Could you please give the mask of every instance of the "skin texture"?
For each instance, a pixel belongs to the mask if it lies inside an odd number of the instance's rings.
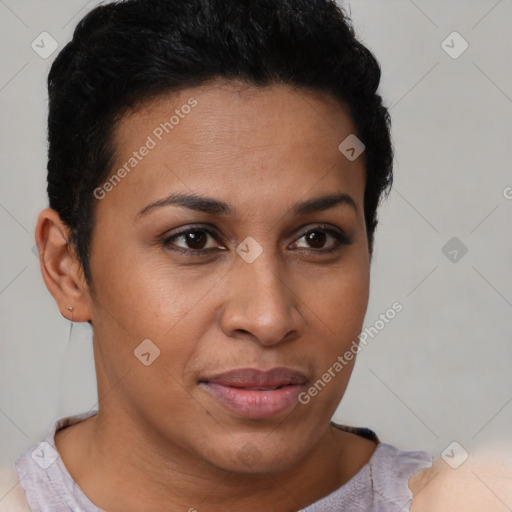
[[[56,213],[48,208],[39,215],[36,231],[43,277],[63,316],[76,322],[92,321],[99,400],[99,415],[57,433],[57,449],[75,481],[96,505],[109,512],[188,510],[239,510],[291,512],[322,498],[350,479],[370,458],[376,443],[331,428],[328,424],[346,390],[354,359],[315,397],[271,419],[249,419],[238,416],[198,384],[201,377],[240,367],[268,369],[279,365],[305,372],[310,386],[348,349],[360,333],[368,302],[370,265],[363,209],[365,178],[363,155],[350,163],[337,147],[355,129],[343,105],[328,96],[281,85],[263,89],[236,83],[215,82],[154,100],[123,118],[116,129],[116,171],[139,149],[156,128],[192,97],[198,102],[160,142],[132,170],[97,203],[90,256],[93,290],[86,285],[78,262],[68,244],[69,232]],[[224,201],[237,211],[225,217],[174,206],[154,207],[141,217],[136,216],[144,207],[173,193],[195,193]],[[161,239],[191,225],[212,232],[204,238],[205,255],[188,256],[171,250],[172,246],[191,250],[183,236],[165,245]],[[296,216],[291,209],[296,202],[335,193],[349,194],[357,208],[343,203],[327,210]],[[351,244],[339,246],[329,233],[313,245],[305,235],[324,225],[345,231]],[[146,367],[133,352],[147,338],[159,348],[160,356]],[[264,251],[249,264],[235,250],[250,235]]]
[[[452,468],[440,457],[435,458],[432,466],[414,475],[408,483],[414,497],[410,512],[450,512],[455,511],[475,512],[488,511],[507,512],[512,504],[512,466],[510,454],[510,442],[506,443],[502,440],[493,447],[480,447],[476,446],[469,449],[469,458],[458,467]]]

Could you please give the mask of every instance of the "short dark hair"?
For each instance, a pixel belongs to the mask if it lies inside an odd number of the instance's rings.
[[[48,194],[50,207],[56,211],[70,230],[70,243],[75,250],[87,282],[91,283],[89,257],[96,199],[93,192],[111,174],[114,155],[113,136],[116,123],[131,109],[157,96],[205,84],[216,78],[241,81],[256,86],[283,84],[330,94],[348,107],[358,137],[365,145],[364,157],[366,174],[364,209],[370,256],[373,251],[374,232],[377,225],[377,208],[382,196],[389,193],[392,182],[393,152],[390,133],[390,116],[377,92],[381,75],[379,63],[369,49],[356,39],[351,20],[334,0],[124,0],[96,7],[79,22],[70,41],[55,58],[48,77],[49,105],[48,132]]]

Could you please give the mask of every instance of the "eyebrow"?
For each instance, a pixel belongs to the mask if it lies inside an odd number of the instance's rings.
[[[214,215],[227,216],[234,216],[237,210],[225,202],[213,198],[194,194],[189,194],[175,193],[147,205],[137,214],[137,218],[140,218],[156,208],[172,205],[184,207],[189,209]],[[296,203],[291,210],[294,215],[303,215],[327,210],[339,205],[348,205],[358,214],[358,208],[355,202],[351,196],[345,193],[336,193],[313,198]]]

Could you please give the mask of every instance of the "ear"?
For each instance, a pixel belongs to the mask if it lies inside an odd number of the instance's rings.
[[[89,290],[84,278],[82,269],[74,250],[69,243],[70,231],[55,210],[47,208],[39,213],[35,231],[35,239],[39,252],[41,273],[46,286],[54,298],[62,315],[67,319],[76,322],[85,322],[90,321]]]

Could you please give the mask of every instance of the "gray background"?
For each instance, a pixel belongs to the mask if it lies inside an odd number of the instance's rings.
[[[454,440],[471,454],[483,447],[496,445],[510,456],[512,407],[511,281],[512,173],[512,1],[352,0],[350,10],[358,35],[375,53],[383,68],[381,92],[391,110],[396,157],[394,190],[381,209],[372,273],[371,296],[365,325],[370,326],[397,300],[404,308],[360,353],[352,381],[334,419],[339,422],[373,428],[382,440],[404,449],[424,449],[438,455]],[[62,318],[41,277],[38,259],[33,252],[35,223],[38,212],[46,206],[46,75],[56,52],[45,60],[31,49],[31,42],[45,30],[59,42],[59,50],[69,39],[76,22],[98,2],[66,1],[0,0],[1,62],[0,74],[1,150],[0,222],[2,237],[0,276],[1,339],[0,376],[0,500],[18,481],[11,467],[18,452],[40,440],[56,417],[97,408],[90,326],[76,323],[69,341],[70,323]],[[447,54],[441,43],[455,30],[470,44],[467,50],[455,59]],[[451,37],[446,42],[457,53],[461,43]],[[443,247],[454,236],[459,240],[443,252]]]

